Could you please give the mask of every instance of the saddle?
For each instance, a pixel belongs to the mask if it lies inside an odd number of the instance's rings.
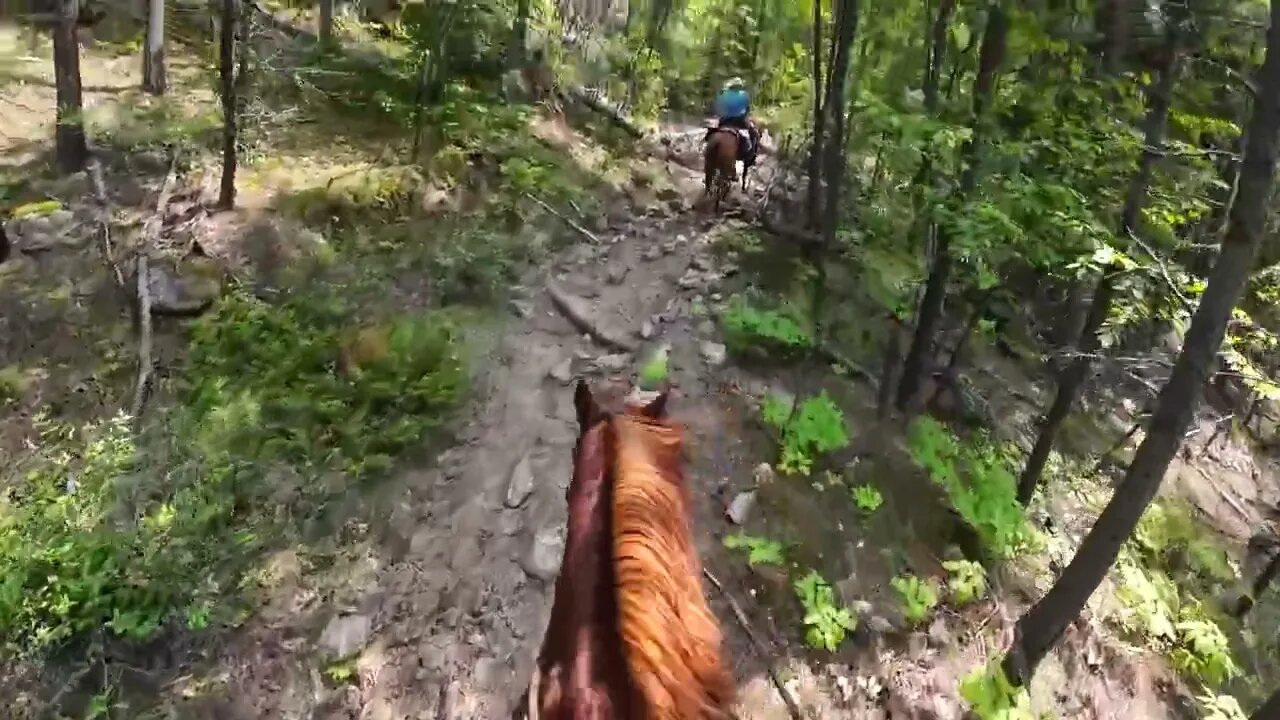
[[[754,160],[757,148],[755,138],[749,129],[732,126],[713,126],[709,127],[706,136],[706,140],[710,139],[715,132],[722,130],[732,131],[738,137],[738,150],[737,159],[750,165]]]

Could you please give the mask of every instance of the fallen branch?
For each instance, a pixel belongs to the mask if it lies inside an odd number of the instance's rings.
[[[643,138],[646,134],[632,120],[626,117],[617,109],[609,106],[580,87],[570,86],[567,90],[566,94],[587,107],[606,116],[616,125],[637,139]]]
[[[736,619],[750,640],[761,660],[765,662],[768,675],[782,698],[793,720],[803,720],[804,714],[779,677],[769,656],[767,649],[751,628],[749,621],[741,607],[715,576],[707,569],[703,567],[703,574],[707,579],[727,601]]]
[[[100,163],[96,157],[89,160],[86,171],[93,196],[96,204],[95,215],[98,226],[98,232],[103,248],[104,256],[112,272],[118,287],[123,290],[125,286],[124,275],[115,259],[110,232],[110,207],[102,175],[102,169]]]
[[[605,346],[627,352],[634,352],[634,346],[628,341],[614,336],[599,328],[590,316],[591,312],[583,300],[567,293],[560,289],[552,282],[548,282],[546,289],[557,309],[580,331],[589,335]]]
[[[1187,464],[1198,472],[1212,489],[1249,524],[1252,520],[1250,513],[1232,496],[1218,485],[1207,472],[1197,465]]]
[[[176,151],[171,159],[170,166],[159,195],[155,213],[144,224],[142,244],[138,251],[137,264],[137,284],[138,314],[140,331],[138,376],[130,415],[136,424],[140,422],[153,367],[152,352],[153,339],[151,314],[152,306],[149,284],[150,274],[148,252],[151,245],[160,235],[165,214],[175,180],[178,157]]]
[[[574,230],[593,243],[598,244],[603,244],[603,242],[599,237],[559,211],[544,201],[529,193],[524,193],[524,195],[539,205],[548,212],[560,219]]]
[[[870,385],[873,389],[878,387],[879,383],[877,379],[871,371],[826,345],[820,345],[815,348],[818,355],[827,362],[837,366],[847,373],[861,379]]]

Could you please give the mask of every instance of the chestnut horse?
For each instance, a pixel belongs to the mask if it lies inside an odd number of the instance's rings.
[[[535,720],[716,720],[729,717],[736,685],[721,659],[721,630],[703,595],[700,564],[692,539],[689,500],[682,467],[682,429],[665,418],[666,391],[646,406],[616,414],[603,411],[582,380],[574,393],[580,433],[574,455],[574,471],[568,491],[568,528],[562,568],[556,582],[551,617],[530,688],[517,714]]]
[[[719,213],[720,204],[727,196],[731,186],[736,179],[736,165],[741,139],[735,129],[726,127],[713,130],[708,137],[704,151],[704,187],[712,201],[713,213]],[[744,171],[743,179],[745,184],[746,175]]]

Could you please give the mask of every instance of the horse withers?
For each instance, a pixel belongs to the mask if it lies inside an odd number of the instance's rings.
[[[666,418],[667,391],[642,407],[628,407],[617,413],[604,410],[581,380],[574,395],[579,427],[573,474],[567,493],[568,516],[566,544],[548,626],[532,683],[516,715],[535,720],[716,720],[729,717],[736,684],[721,659],[721,630],[702,593],[701,567],[692,538],[690,500],[683,473],[682,428]]]

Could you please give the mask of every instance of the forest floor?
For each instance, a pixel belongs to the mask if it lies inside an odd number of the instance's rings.
[[[654,351],[668,351],[674,416],[687,426],[699,550],[725,591],[708,590],[740,682],[742,718],[788,718],[788,711],[766,673],[771,665],[809,718],[960,718],[959,682],[1007,646],[1014,620],[1068,558],[1110,489],[1097,479],[1050,486],[1035,512],[1055,519],[1045,557],[1022,559],[1000,575],[992,596],[961,611],[940,607],[920,626],[907,622],[889,579],[905,571],[942,578],[954,527],[940,494],[910,458],[901,421],[876,422],[873,387],[823,366],[788,367],[729,354],[716,317],[743,288],[779,282],[758,268],[788,267],[794,252],[741,218],[758,196],[736,198],[727,217],[712,218],[701,205],[696,137],[664,147],[643,145],[624,158],[557,115],[535,115],[529,133],[597,178],[597,210],[581,212],[579,230],[543,213],[510,236],[538,248],[497,303],[470,308],[464,343],[471,388],[447,433],[406,452],[390,476],[372,485],[335,480],[342,490],[325,513],[332,529],[260,557],[241,618],[115,663],[119,717],[230,718],[505,718],[528,682],[547,619],[564,536],[565,500],[577,427],[571,397],[574,377],[622,386]],[[129,313],[93,240],[93,206],[83,180],[61,181],[29,173],[47,157],[53,103],[49,59],[21,61],[17,34],[1,31],[4,174],[15,200],[55,196],[67,210],[37,227],[24,222],[14,258],[0,267],[1,368],[18,368],[23,380],[0,424],[0,466],[33,450],[40,412],[84,423],[128,406],[136,359]],[[198,157],[183,171],[163,225],[166,249],[176,252],[194,241],[229,273],[259,279],[299,262],[325,227],[286,213],[282,202],[386,162],[380,143],[299,123],[294,130],[265,129],[243,173],[240,208],[209,214],[217,163]],[[1109,583],[1038,673],[1030,691],[1035,709],[1066,718],[1192,718],[1188,689],[1164,656],[1119,630],[1132,614]],[[130,134],[176,117],[137,92],[137,58],[86,50],[82,61],[90,135],[103,147],[119,243],[137,242],[166,172],[165,158]],[[1189,501],[1235,563],[1277,499],[1275,468],[1229,432],[1202,450],[1214,426],[1205,420],[1170,473],[1164,494]],[[853,445],[808,479],[776,475],[777,444],[759,420],[759,405],[768,394],[810,393],[826,388],[844,411]],[[1025,438],[1046,395],[1039,373],[982,346],[974,354],[972,375],[1007,437]],[[791,581],[809,567],[820,572],[858,617],[858,629],[837,653],[810,649]],[[430,276],[393,263],[360,298],[362,317],[433,310]],[[184,368],[185,320],[157,321],[159,378],[152,406],[176,402]],[[1090,461],[1122,435],[1130,417],[1082,418],[1069,449]],[[212,98],[178,57],[175,64],[190,134],[209,133]],[[722,540],[738,532],[784,542],[790,567],[750,566]],[[595,327],[619,342],[604,348],[570,322],[552,300],[550,288],[585,310]],[[858,512],[846,487],[855,483],[878,487],[886,505],[869,518]],[[427,197],[466,212],[465,187],[418,195],[416,212],[429,213]],[[739,528],[725,516],[728,504],[754,490],[755,503]],[[761,657],[730,608],[734,597],[768,652]],[[847,306],[837,322],[855,325],[874,315],[865,307]],[[21,710],[38,702],[12,689],[0,697]],[[1273,616],[1258,609],[1249,626]],[[510,191],[491,184],[472,193]]]

